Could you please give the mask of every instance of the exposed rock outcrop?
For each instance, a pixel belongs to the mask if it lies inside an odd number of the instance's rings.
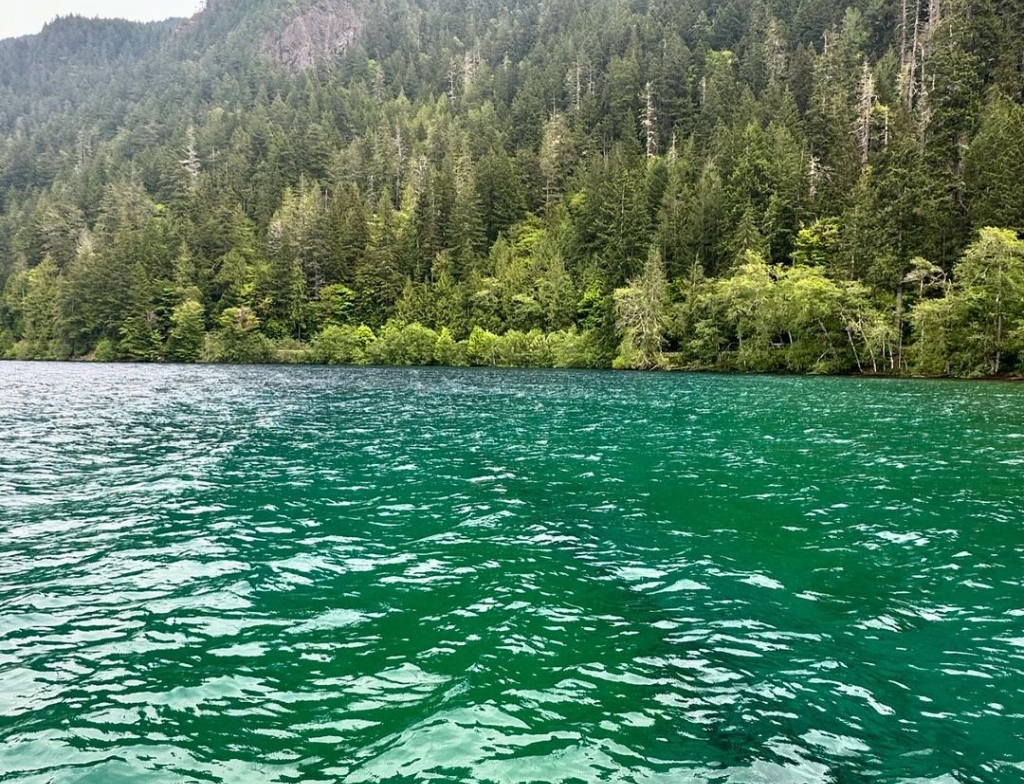
[[[293,19],[280,31],[266,34],[261,42],[260,49],[262,55],[293,72],[300,72],[308,69],[319,63],[329,63],[350,46],[362,30],[363,24],[353,7],[345,0],[320,0],[303,14]]]

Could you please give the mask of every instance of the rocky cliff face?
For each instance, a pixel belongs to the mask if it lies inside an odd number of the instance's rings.
[[[301,72],[319,63],[332,61],[353,42],[362,30],[363,24],[353,7],[344,0],[320,0],[306,12],[291,20],[282,30],[266,34],[261,42],[260,51],[262,55],[293,72]]]

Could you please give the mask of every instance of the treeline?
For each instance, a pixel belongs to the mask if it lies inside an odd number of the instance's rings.
[[[58,31],[91,69],[110,61],[100,98],[61,84],[62,64],[35,80],[17,71],[34,39],[0,45],[0,120],[47,93],[71,92],[0,126],[0,355],[17,358],[251,362],[278,361],[576,367],[687,367],[760,371],[977,375],[1015,372],[1024,362],[1024,96],[1024,10],[999,0],[860,0],[844,5],[817,0],[552,1],[458,3],[369,2],[239,3],[222,0],[177,33],[62,19]],[[306,12],[298,29],[344,21],[352,35],[335,57],[297,72],[278,32]],[[139,90],[140,73],[158,89]]]

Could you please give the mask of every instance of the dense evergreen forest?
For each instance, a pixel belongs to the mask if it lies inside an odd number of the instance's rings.
[[[0,43],[0,357],[49,359],[437,364],[989,375],[1024,370],[1024,78],[1024,3],[1009,0],[210,0],[196,18],[151,25],[63,17],[33,36]]]

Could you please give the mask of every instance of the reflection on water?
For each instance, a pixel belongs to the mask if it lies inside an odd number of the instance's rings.
[[[1024,389],[1009,385],[584,373],[422,370],[178,368],[2,364],[0,382],[0,782],[342,782],[402,781],[585,782],[1011,782],[1024,776],[1024,538]]]

